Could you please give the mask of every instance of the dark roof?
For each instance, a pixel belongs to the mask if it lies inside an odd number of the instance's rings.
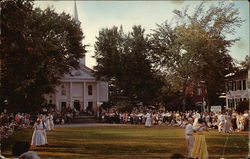
[[[234,73],[229,73],[231,74],[226,75],[225,79],[227,80],[234,79],[243,78],[247,78],[248,74],[248,70],[246,69],[242,69]]]

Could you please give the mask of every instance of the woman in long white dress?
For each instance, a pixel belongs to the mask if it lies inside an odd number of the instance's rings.
[[[49,120],[50,129],[53,130],[54,130],[54,128],[53,115],[52,114],[48,114]]]
[[[145,117],[146,117],[145,127],[151,127],[152,125],[152,117],[150,113],[147,113]]]
[[[50,131],[51,130],[50,123],[49,115],[45,115],[46,129],[48,131]]]
[[[231,120],[229,115],[226,114],[225,117],[225,124],[223,130],[224,133],[229,133],[230,131],[230,125],[231,127],[230,123],[231,125]]]
[[[45,140],[44,131],[46,129],[42,121],[43,120],[38,119],[36,123],[34,125],[34,131],[32,136],[31,145],[34,146],[41,146],[46,144]]]
[[[46,130],[47,132],[46,118],[45,114],[42,118],[43,118],[42,121],[44,128],[43,133],[45,140],[45,145],[48,145],[47,135]]]

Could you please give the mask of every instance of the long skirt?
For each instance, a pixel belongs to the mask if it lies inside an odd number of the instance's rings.
[[[45,139],[45,144],[48,144],[47,135],[46,130],[43,130],[43,134]]]
[[[44,134],[44,130],[34,130],[32,137],[31,144],[31,145],[35,146],[39,146],[44,145],[46,144]]]
[[[53,120],[50,120],[49,122],[51,130],[54,130],[54,124]]]
[[[49,131],[51,130],[50,123],[50,121],[48,120],[46,120],[46,130]]]
[[[146,127],[148,127],[152,126],[152,123],[151,118],[147,118],[145,124]]]
[[[191,157],[197,159],[208,159],[208,154],[207,147],[205,139],[205,135],[203,134],[197,134],[196,133],[195,138],[194,144],[192,152]]]

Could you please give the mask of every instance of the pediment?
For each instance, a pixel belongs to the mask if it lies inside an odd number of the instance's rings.
[[[81,65],[79,69],[72,69],[70,73],[65,75],[64,74],[64,78],[76,79],[80,79],[78,78],[83,79],[81,78],[88,79],[95,79],[95,77],[94,77],[91,69],[83,65]]]

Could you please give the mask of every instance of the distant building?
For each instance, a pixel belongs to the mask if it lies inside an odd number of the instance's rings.
[[[80,67],[78,70],[72,69],[70,73],[65,75],[60,79],[61,83],[60,85],[56,87],[56,92],[53,94],[49,94],[45,96],[46,99],[48,104],[52,104],[55,105],[57,110],[62,110],[63,107],[74,108],[80,111],[85,111],[90,110],[94,112],[96,112],[98,108],[103,102],[107,102],[108,100],[108,83],[106,82],[101,81],[97,81],[95,77],[93,75],[93,70],[92,70],[86,66],[85,65],[85,57],[81,58],[83,59],[79,59],[80,63]],[[75,1],[74,8],[74,14],[73,16],[76,21],[80,23],[78,19],[77,9],[76,7],[76,3]]]
[[[232,73],[227,75],[225,80],[226,90],[226,108],[236,108],[236,107],[239,103],[239,102],[247,100],[249,101],[250,97],[250,90],[248,78],[248,70],[240,70],[240,71],[236,73]]]
[[[194,109],[202,111],[208,110],[207,99],[207,92],[206,85],[204,81],[199,81],[201,82],[191,84],[187,89],[187,94],[188,92],[189,98],[190,96],[193,104],[194,102],[195,107]]]
[[[48,104],[52,104],[56,105],[56,110],[60,110],[64,107],[74,108],[80,111],[86,111],[87,109],[91,110],[95,112],[102,103],[108,101],[108,83],[106,82],[101,81],[97,81],[95,77],[92,74],[92,70],[85,66],[81,64],[80,69],[71,71],[70,74],[65,75],[61,80],[60,79],[61,83],[60,85],[56,87],[56,93],[47,95],[46,97],[47,101]]]

